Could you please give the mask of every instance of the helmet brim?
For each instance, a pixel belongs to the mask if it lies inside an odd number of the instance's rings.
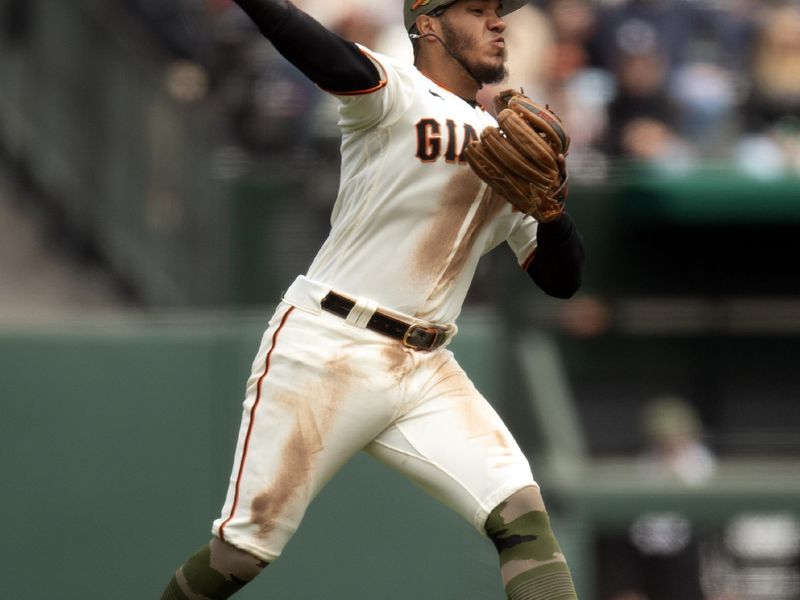
[[[503,0],[502,7],[500,12],[501,16],[505,16],[525,6],[529,3],[529,0]],[[415,19],[406,22],[406,28],[410,31],[414,30],[413,29]],[[447,6],[455,2],[457,0],[452,0],[438,5],[441,7]]]
[[[501,13],[504,16],[521,8],[525,6],[529,3],[529,0],[503,0],[502,4]]]

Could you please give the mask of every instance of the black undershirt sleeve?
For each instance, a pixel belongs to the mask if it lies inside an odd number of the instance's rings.
[[[235,0],[262,33],[284,57],[321,88],[329,92],[347,94],[371,90],[381,83],[381,75],[373,62],[352,42],[344,39],[327,29],[309,15],[295,7],[292,3],[285,0]]]
[[[582,238],[570,216],[565,212],[560,218],[548,223],[540,223],[537,232],[537,246],[533,260],[527,268],[528,273],[534,281],[546,294],[559,298],[570,298],[581,286],[583,266],[585,261],[585,250]]]

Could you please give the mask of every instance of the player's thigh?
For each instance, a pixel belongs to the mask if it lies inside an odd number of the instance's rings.
[[[441,377],[425,391],[425,399],[379,435],[367,448],[368,452],[389,466],[403,473],[445,504],[463,516],[482,532],[488,514],[502,501],[523,487],[535,485],[528,461],[499,415],[477,390],[454,360],[440,371]]]
[[[248,385],[230,484],[221,515],[214,525],[214,532],[226,541],[268,561],[276,558],[299,525],[311,500],[343,464],[366,444],[392,420],[395,410],[389,395],[390,381],[376,378],[361,355],[361,347],[350,338],[359,334],[339,318],[314,315],[287,308],[279,310],[262,342]]]

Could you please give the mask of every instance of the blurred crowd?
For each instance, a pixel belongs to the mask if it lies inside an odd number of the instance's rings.
[[[664,510],[644,509],[624,530],[611,528],[598,534],[595,540],[597,563],[597,598],[608,600],[798,600],[800,592],[800,519],[789,513],[747,510],[713,526],[692,519],[674,508]],[[638,462],[639,476],[652,484],[665,484],[672,489],[701,488],[710,483],[718,469],[717,459],[704,441],[704,427],[699,414],[688,400],[680,396],[665,394],[650,399],[643,404],[640,419],[643,446]]]
[[[573,137],[571,166],[574,177],[591,180],[608,177],[610,159],[623,159],[648,164],[664,171],[682,173],[699,163],[722,163],[762,178],[779,177],[800,172],[800,0],[532,0],[528,7],[508,16],[509,82],[482,91],[479,99],[488,107],[498,87],[521,87],[530,95],[549,103],[564,119]],[[264,153],[307,147],[309,141],[336,138],[334,104],[274,52],[232,0],[128,0],[156,29],[182,64],[202,68],[209,93],[217,94],[229,108],[234,132],[252,149]],[[399,0],[295,0],[295,4],[341,35],[383,53],[411,60],[411,47],[403,28]]]

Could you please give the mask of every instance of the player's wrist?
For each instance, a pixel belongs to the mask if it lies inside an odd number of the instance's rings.
[[[575,223],[569,214],[564,210],[557,217],[550,221],[538,224],[537,239],[539,245],[554,246],[558,246],[569,242],[574,233],[575,227]]]

